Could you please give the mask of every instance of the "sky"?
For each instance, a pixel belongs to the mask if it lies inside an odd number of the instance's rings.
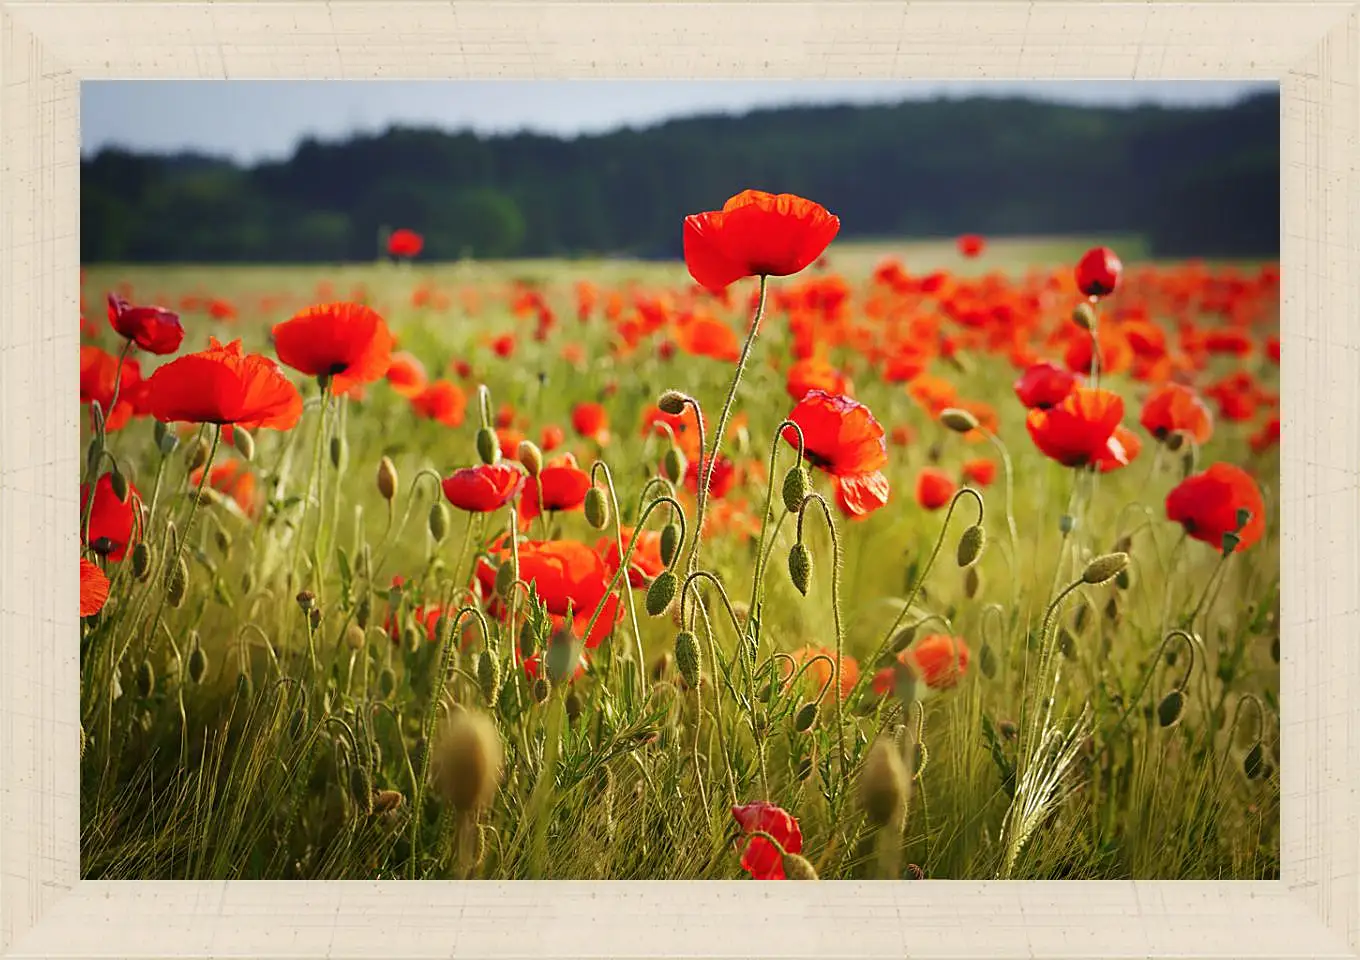
[[[748,81],[646,81],[630,80],[477,81],[130,80],[82,82],[82,150],[87,156],[108,145],[153,152],[194,151],[248,163],[288,157],[303,138],[342,139],[357,132],[376,133],[395,123],[492,134],[529,131],[567,136],[601,133],[627,126],[645,126],[684,116],[800,104],[871,103],[967,96],[1025,96],[1060,102],[1107,105],[1150,103],[1193,106],[1227,104],[1257,92],[1277,90],[1275,83],[1223,81],[878,81],[862,80]]]

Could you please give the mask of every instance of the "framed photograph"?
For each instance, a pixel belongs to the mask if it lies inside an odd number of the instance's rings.
[[[1346,3],[536,2],[151,2],[0,0],[0,956],[11,957],[1360,958],[1360,238],[1360,8]]]

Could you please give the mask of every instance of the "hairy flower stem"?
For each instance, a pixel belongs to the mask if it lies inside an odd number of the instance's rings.
[[[844,631],[841,617],[839,587],[842,558],[840,541],[829,506],[822,496],[814,493],[804,499],[798,514],[797,541],[801,543],[803,539],[803,523],[809,504],[817,503],[826,521],[832,544],[833,554],[831,589],[832,612],[836,644],[836,661],[834,665],[832,683],[835,695],[836,719],[840,770],[843,778],[847,777],[849,760],[845,745],[844,702],[842,679],[842,668],[844,657]]]
[[[591,480],[593,485],[597,469],[604,474],[605,481],[611,500],[615,531],[615,544],[619,552],[621,569],[624,565],[624,547],[622,539],[622,521],[616,489],[610,468],[603,461],[597,460],[591,470]],[[645,656],[633,590],[624,591],[633,631],[639,681],[639,690],[645,690],[647,686]]]
[[[1012,462],[1004,442],[992,432],[980,427],[984,435],[997,450],[1002,460],[1005,485],[1005,509],[1010,548],[1010,563],[1013,592],[1013,605],[1018,607],[1019,587],[1019,561],[1018,534],[1014,511],[1013,482],[1013,469]]]
[[[908,614],[932,568],[943,545],[945,537],[949,529],[950,521],[959,501],[966,496],[971,496],[976,502],[978,510],[978,525],[982,524],[985,516],[983,499],[977,491],[968,487],[964,487],[957,491],[951,500],[934,547],[924,568],[917,577],[912,589],[897,617],[887,631],[875,652],[866,663],[877,663],[885,653],[902,622]],[[856,702],[863,684],[870,672],[863,671],[847,699]]]
[[[795,432],[797,440],[797,459],[794,463],[800,463],[804,454],[804,436],[801,427],[792,421],[785,418],[777,427],[772,441],[768,467],[768,476],[766,506],[756,550],[756,566],[753,573],[751,594],[749,608],[754,615],[761,598],[765,566],[769,556],[764,549],[767,537],[772,541],[777,534],[778,526],[774,532],[774,536],[770,534],[769,527],[773,514],[776,473],[775,469],[779,447],[785,429],[790,428]],[[755,639],[758,644],[758,632]]]
[[[744,343],[711,445],[712,449],[706,457],[702,457],[697,472],[701,478],[697,495],[695,535],[691,548],[686,573],[692,573],[698,566],[703,533],[703,525],[713,471],[724,436],[744,370],[759,330],[765,308],[768,280],[767,275],[761,275],[760,280],[758,304],[746,339]],[[703,419],[699,415],[700,425]]]

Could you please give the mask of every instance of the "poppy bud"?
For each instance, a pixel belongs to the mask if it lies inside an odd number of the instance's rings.
[[[537,636],[532,619],[526,619],[520,629],[518,640],[518,648],[521,658],[527,661],[537,653]]]
[[[199,645],[195,644],[188,660],[188,673],[192,683],[200,684],[208,669],[208,659],[205,653]]]
[[[806,596],[809,587],[812,562],[810,551],[804,543],[798,541],[791,549],[788,562],[791,579],[794,585],[802,595]]]
[[[428,531],[436,543],[442,542],[448,533],[449,515],[448,509],[443,501],[436,501],[432,505],[428,519]]]
[[[1086,584],[1096,585],[1104,583],[1115,577],[1126,568],[1129,558],[1126,553],[1119,552],[1103,555],[1095,558],[1087,565],[1082,575],[1082,579]]]
[[[915,625],[911,625],[898,632],[893,639],[891,646],[892,652],[899,653],[906,649],[913,642],[917,629]]]
[[[596,530],[602,530],[608,522],[609,514],[608,507],[603,490],[596,486],[591,486],[587,491],[584,501],[583,510],[587,522]]]
[[[128,482],[123,474],[115,467],[110,474],[110,486],[111,490],[120,503],[127,503],[130,492]]]
[[[675,643],[675,659],[677,667],[682,678],[690,689],[695,690],[699,688],[702,658],[696,636],[692,631],[682,630],[677,635]]]
[[[679,483],[684,475],[687,468],[686,458],[678,448],[672,446],[664,453],[662,461],[662,472],[664,477],[672,483]]]
[[[1089,302],[1084,301],[1079,303],[1074,309],[1072,317],[1073,323],[1082,329],[1090,331],[1095,326],[1096,320],[1096,315],[1094,309]]]
[[[494,581],[494,587],[496,594],[502,597],[508,597],[516,578],[515,573],[515,567],[512,561],[508,559],[500,564],[497,568]]]
[[[133,549],[131,557],[131,564],[134,577],[140,581],[144,581],[148,576],[151,565],[151,558],[150,549],[145,541],[140,541]]]
[[[1240,537],[1237,533],[1231,532],[1225,532],[1222,537],[1222,552],[1224,556],[1229,556],[1236,550],[1241,541]]]
[[[1071,533],[1076,526],[1075,518],[1067,514],[1060,516],[1059,525],[1059,529],[1062,535],[1066,536]]]
[[[984,643],[981,648],[979,656],[979,663],[980,669],[984,676],[990,679],[994,678],[997,671],[997,664],[995,652],[989,644]]]
[[[158,421],[156,425],[159,429],[157,437],[157,445],[163,456],[169,456],[179,446],[179,438],[174,432],[169,430],[165,425]]]
[[[531,687],[531,694],[536,703],[541,705],[547,701],[551,693],[551,686],[547,679],[542,676],[538,676],[534,681]]]
[[[674,572],[668,569],[657,576],[648,589],[646,596],[645,604],[648,614],[655,617],[661,615],[670,605],[676,594],[678,580]]]
[[[206,440],[199,438],[195,444],[186,451],[186,461],[189,472],[195,471],[206,464],[210,451],[210,446]]]
[[[383,456],[379,464],[376,481],[380,495],[387,501],[392,501],[395,497],[398,484],[398,476],[395,466],[390,458]]]
[[[143,660],[137,668],[135,675],[135,687],[139,697],[148,698],[153,693],[155,685],[155,674],[154,669],[148,660]]]
[[[953,431],[961,434],[965,434],[977,428],[980,424],[975,415],[965,410],[957,408],[948,408],[941,412],[939,419],[944,426]]]
[[[360,597],[356,605],[355,612],[355,622],[361,630],[366,630],[369,624],[371,616],[371,601],[370,596],[366,590]]]
[[[967,599],[974,599],[980,591],[981,587],[981,576],[976,567],[968,567],[964,579],[964,594]]]
[[[687,395],[677,390],[665,390],[657,400],[657,407],[664,413],[671,416],[677,416],[683,413],[685,405],[692,399]]]
[[[1170,728],[1179,722],[1183,714],[1185,702],[1184,694],[1178,689],[1174,689],[1158,704],[1157,713],[1159,725],[1164,728]]]
[[[383,698],[390,697],[394,691],[396,682],[395,672],[389,667],[381,672],[379,678],[379,690]]]
[[[315,630],[320,627],[322,620],[322,612],[319,607],[313,607],[308,613],[308,617],[311,628]]]
[[[499,687],[500,677],[500,662],[489,650],[483,650],[477,659],[476,672],[479,688],[485,701],[491,704]]]
[[[365,632],[357,623],[352,623],[346,628],[345,637],[346,645],[352,650],[357,651],[363,648],[365,641]]]
[[[531,479],[538,477],[543,465],[543,457],[540,448],[530,440],[521,440],[516,449],[517,458]]]
[[[1243,766],[1244,772],[1249,780],[1255,780],[1260,779],[1264,771],[1264,752],[1261,742],[1256,742],[1244,758]]]
[[[1176,431],[1168,434],[1163,443],[1169,451],[1176,452],[1180,450],[1184,444],[1185,436],[1181,431]]]
[[[545,672],[550,682],[555,685],[561,685],[571,679],[580,663],[580,650],[577,638],[569,627],[564,627],[554,633],[548,642],[544,657]]]
[[[499,444],[494,431],[488,427],[481,427],[476,433],[476,446],[478,454],[484,464],[495,464],[500,458]]]
[[[891,739],[879,738],[870,749],[862,768],[857,786],[860,804],[871,823],[880,828],[899,822],[905,811],[908,787],[908,776],[900,754]]]
[[[804,857],[799,854],[785,852],[782,856],[782,864],[786,878],[790,880],[818,880],[819,878],[812,863]]]
[[[785,507],[791,513],[795,513],[801,509],[804,501],[810,492],[811,482],[806,470],[799,464],[790,468],[785,476],[782,487],[782,496]]]
[[[570,690],[565,698],[564,704],[568,723],[574,725],[579,718],[583,710],[583,703],[580,696],[575,690]]]
[[[343,437],[339,435],[334,435],[329,442],[329,454],[331,462],[334,468],[338,470],[342,469],[347,457],[347,445]]]
[[[798,732],[803,733],[809,731],[815,723],[818,715],[818,704],[814,702],[809,702],[799,709],[795,716],[794,723],[794,729]]]
[[[316,599],[314,594],[310,591],[303,590],[296,595],[296,601],[301,609],[305,612],[309,612],[314,607]]]
[[[985,529],[979,524],[966,528],[958,543],[957,556],[957,562],[960,567],[967,567],[974,563],[980,555],[985,545]]]
[[[494,796],[500,780],[503,755],[499,733],[491,720],[482,714],[465,710],[452,714],[431,756],[433,762],[432,778],[437,791],[452,807],[461,812],[477,811],[488,805]]]
[[[255,445],[252,435],[246,430],[237,424],[233,429],[233,445],[241,457],[246,461],[250,461],[254,459]]]
[[[666,524],[661,531],[659,551],[662,562],[665,566],[670,566],[677,554],[680,546],[680,531],[678,525],[672,522]]]
[[[175,565],[171,567],[167,573],[165,586],[167,603],[173,608],[178,608],[182,603],[187,591],[189,572],[187,563],[182,556]]]
[[[242,574],[241,583],[241,590],[243,594],[248,594],[252,591],[255,584],[255,577],[253,571],[247,570]]]
[[[1131,573],[1129,567],[1119,572],[1115,579],[1115,583],[1118,588],[1122,590],[1127,590],[1131,585]]]

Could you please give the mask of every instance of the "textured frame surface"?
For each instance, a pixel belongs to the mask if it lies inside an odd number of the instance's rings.
[[[670,957],[779,958],[980,957],[1357,957],[1360,940],[1360,7],[1340,2],[966,2],[854,0],[823,2],[483,0],[179,1],[158,0],[0,0],[0,954],[11,957]],[[1279,78],[1282,96],[1282,675],[1283,879],[1265,882],[863,883],[99,883],[79,881],[76,605],[79,81],[112,77],[579,78]]]

